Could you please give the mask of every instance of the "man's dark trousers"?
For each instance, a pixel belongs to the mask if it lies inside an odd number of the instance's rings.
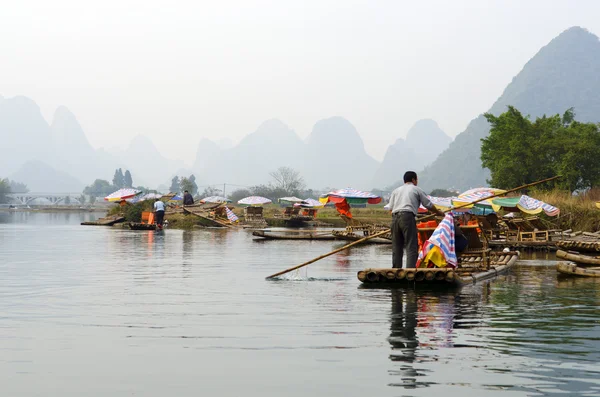
[[[393,214],[391,226],[392,248],[392,256],[393,268],[402,268],[404,246],[406,247],[407,257],[407,268],[415,268],[418,254],[418,243],[417,230],[415,216],[412,212],[401,212]]]

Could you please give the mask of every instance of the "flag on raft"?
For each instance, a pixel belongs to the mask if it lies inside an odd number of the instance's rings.
[[[439,267],[449,267],[456,268],[458,262],[455,249],[455,236],[454,219],[451,214],[446,214],[445,218],[440,223],[434,231],[430,238],[425,242],[417,260],[417,267],[427,267],[430,262]]]
[[[237,222],[239,219],[232,210],[231,210],[227,207],[225,207],[228,220],[232,222]]]

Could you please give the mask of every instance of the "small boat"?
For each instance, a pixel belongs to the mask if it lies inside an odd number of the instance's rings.
[[[600,256],[595,256],[585,255],[578,252],[558,250],[556,253],[557,258],[566,260],[577,263],[579,265],[596,265],[600,266]]]
[[[564,262],[559,262],[557,265],[557,270],[560,275],[584,277],[600,278],[600,267],[581,267],[574,263]]]
[[[366,286],[408,286],[412,287],[421,286],[460,287],[494,278],[499,275],[507,273],[516,263],[519,255],[517,251],[503,252],[484,252],[478,253],[473,252],[459,256],[459,263],[457,268],[418,268],[414,269],[396,268],[369,268],[358,272],[356,277]]]
[[[564,250],[571,250],[583,252],[600,252],[600,242],[596,241],[584,241],[568,240],[563,241],[557,241],[556,246]]]
[[[252,236],[260,237],[264,239],[292,240],[334,240],[337,238],[328,231],[285,231],[275,232],[268,230],[256,230],[252,232]]]

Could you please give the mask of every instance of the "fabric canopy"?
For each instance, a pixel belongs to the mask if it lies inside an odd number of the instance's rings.
[[[200,200],[201,202],[208,203],[224,203],[231,202],[231,200],[225,197],[219,196],[209,196]]]
[[[278,199],[279,204],[280,203],[287,204],[300,203],[304,201],[304,200],[301,199],[294,196],[289,196],[291,197],[283,197]]]
[[[267,204],[273,202],[269,199],[264,197],[258,196],[249,196],[238,201],[238,204],[253,206],[259,206],[265,204]]]
[[[122,188],[112,193],[104,198],[105,202],[106,201],[112,202],[125,200],[133,197],[141,193],[142,191],[137,189],[127,188]]]
[[[503,208],[506,209],[512,209],[516,208],[521,211],[528,214],[538,214],[542,212],[549,216],[556,216],[560,214],[560,210],[556,207],[526,195],[523,195],[519,197],[497,198],[491,200],[491,204],[494,211],[498,211]]]
[[[373,194],[369,192],[362,191],[355,189],[349,188],[332,191],[319,197],[319,201],[324,204],[331,202],[335,204],[338,203],[345,202],[348,204],[377,204],[381,202],[381,197]]]

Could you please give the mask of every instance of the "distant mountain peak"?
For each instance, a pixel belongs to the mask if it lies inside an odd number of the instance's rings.
[[[600,80],[597,72],[600,68],[600,42],[597,36],[580,27],[571,27],[561,33],[538,51],[525,65],[507,86],[502,94],[492,106],[488,112],[498,115],[506,111],[509,105],[534,118],[546,115],[561,114],[569,108],[574,107],[578,122],[600,122]],[[440,155],[432,165],[425,170],[420,181],[425,188],[443,188],[454,187],[464,189],[484,184],[489,171],[481,167],[480,152],[481,140],[489,134],[489,124],[481,114],[471,122],[465,131],[458,135],[448,149]]]
[[[344,145],[359,151],[364,151],[364,143],[356,128],[351,122],[344,118],[339,116],[336,116],[319,120],[314,126],[308,140],[309,145],[324,145],[324,147],[331,145]]]

